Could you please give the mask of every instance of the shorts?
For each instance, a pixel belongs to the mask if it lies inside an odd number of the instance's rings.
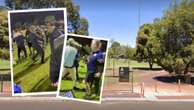
[[[95,80],[95,73],[87,73],[85,80],[87,82],[93,82],[91,81]]]

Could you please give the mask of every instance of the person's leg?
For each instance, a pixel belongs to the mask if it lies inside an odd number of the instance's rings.
[[[77,86],[76,85],[76,79],[77,81],[76,74],[76,68],[74,66],[73,68],[69,68],[69,73],[71,74],[73,82],[73,87]]]
[[[25,46],[23,46],[22,49],[24,53],[25,57],[27,57],[27,54]]]
[[[33,44],[35,45],[32,45],[33,50],[37,52],[35,53],[34,51],[32,58],[34,61],[36,58],[40,53],[40,46],[37,44]]]
[[[41,57],[41,63],[44,63],[44,51],[42,47],[38,47],[40,48],[38,49]]]
[[[21,49],[22,48],[18,47],[17,48],[18,52],[17,50],[18,54],[18,60],[20,60],[20,57]]]
[[[100,78],[98,77],[96,77],[94,83],[95,94],[98,95],[100,91]]]
[[[37,46],[37,49],[38,53],[41,57],[41,63],[44,63],[44,51],[42,47],[41,46]]]
[[[43,49],[42,50],[41,59],[41,63],[44,63],[44,59],[45,53]]]
[[[67,68],[64,68],[63,71],[62,79],[64,76],[66,78],[68,75],[69,74]]]
[[[87,74],[85,79],[86,87],[86,93],[89,97],[92,93],[91,88],[92,79],[90,75],[91,74]]]
[[[78,69],[79,66],[76,66],[76,76],[77,80],[79,80],[79,76]]]
[[[30,54],[28,55],[32,55],[31,44],[32,43],[28,42],[28,46]]]
[[[50,65],[50,73],[49,71],[50,74],[51,86],[54,86],[55,81],[54,72],[55,72],[54,69],[55,69],[53,65],[54,65],[54,63],[52,59],[53,59],[52,55],[51,54]]]

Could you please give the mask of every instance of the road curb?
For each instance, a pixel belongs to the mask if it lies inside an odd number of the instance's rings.
[[[115,98],[107,97],[108,98],[103,98],[102,101],[151,101],[155,102],[153,101],[158,102],[194,102],[194,99],[160,99],[150,98],[152,99],[146,98],[127,98],[119,97]]]
[[[21,100],[26,101],[63,101],[63,100],[56,97],[0,97],[0,101],[3,100],[7,100],[11,101],[14,100],[12,101],[19,100],[23,101]]]

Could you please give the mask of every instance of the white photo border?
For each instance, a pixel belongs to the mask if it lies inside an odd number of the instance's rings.
[[[23,93],[14,93],[14,82],[13,67],[13,55],[12,48],[13,50],[12,45],[11,30],[11,23],[10,14],[13,13],[31,12],[42,12],[46,11],[44,12],[51,11],[63,11],[64,17],[64,25],[65,37],[68,37],[66,36],[67,34],[67,13],[66,8],[51,8],[45,9],[47,8],[44,8],[40,9],[34,9],[18,10],[14,10],[8,11],[8,20],[9,34],[9,38],[10,54],[10,60],[11,76],[11,84],[12,88],[11,86],[12,90],[11,90],[12,92],[12,96],[27,96],[42,95],[48,95],[52,94],[56,95],[57,93],[57,91],[45,92],[39,92]]]
[[[86,38],[101,40],[103,40],[107,41],[106,51],[105,64],[103,70],[102,80],[102,84],[100,88],[101,89],[100,94],[100,99],[99,101],[95,101],[83,99],[71,98],[60,96],[60,90],[62,78],[63,68],[64,57],[62,57],[61,63],[62,61],[60,71],[58,84],[57,95],[56,97],[62,99],[70,100],[75,101],[86,102],[90,103],[101,104],[102,100],[102,94],[104,85],[104,81],[106,70],[106,66],[108,55],[108,48],[110,39],[108,39],[97,37],[83,35],[73,34],[67,34],[66,38],[65,39],[63,50],[62,56],[64,56],[65,52],[65,48],[68,37],[69,36],[77,37]]]

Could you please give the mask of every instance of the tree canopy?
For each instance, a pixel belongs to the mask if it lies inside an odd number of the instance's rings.
[[[187,74],[189,68],[194,61],[194,1],[184,0],[183,0],[178,4],[175,2],[171,5],[169,9],[166,10],[163,16],[163,17],[155,19],[153,23],[154,24],[148,24],[153,28],[149,28],[150,32],[149,31],[147,35],[145,31],[147,28],[146,24],[140,28],[137,39],[137,53],[141,53],[145,52],[145,48],[149,47],[151,51],[153,60],[155,62],[159,65],[164,69],[170,73],[183,74]],[[147,54],[144,53],[145,57]],[[143,29],[143,34],[142,35],[142,31]],[[143,61],[144,57],[142,57]]]
[[[68,26],[68,32],[71,33],[86,35],[88,35],[89,34],[88,30],[89,24],[86,18],[80,17],[79,11],[80,7],[78,5],[74,5],[72,1],[73,0],[5,0],[5,4],[12,9],[30,9],[51,8],[61,8],[65,7],[67,8]]]
[[[141,61],[148,62],[150,66],[150,68],[151,70],[155,61],[155,57],[154,53],[153,46],[154,45],[152,41],[151,43],[150,40],[152,36],[153,27],[152,24],[145,24],[140,27],[136,41],[136,46],[137,44],[136,48],[137,48],[135,56],[138,61],[143,62]]]
[[[7,59],[9,59],[9,49],[8,51],[9,47],[9,43],[8,30],[8,22],[7,18],[8,20],[7,15],[7,11],[3,9],[1,9],[0,12],[0,58]]]

